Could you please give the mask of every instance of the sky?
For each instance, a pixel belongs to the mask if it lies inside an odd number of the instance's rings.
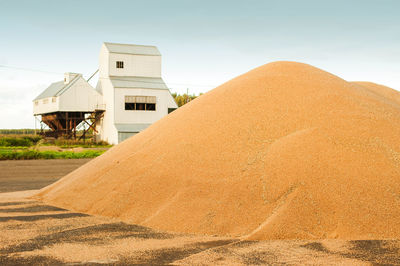
[[[98,69],[98,57],[102,42],[109,42],[156,45],[162,54],[162,77],[172,92],[184,92],[195,93],[206,92],[227,81],[260,65],[279,60],[299,61],[316,66],[350,81],[372,81],[400,90],[400,0],[304,0],[224,1],[192,0],[102,1],[76,1],[40,0],[34,1],[0,0],[0,128],[30,128],[39,127],[32,114],[32,100],[53,82],[63,80],[63,72],[78,72],[87,78]],[[96,78],[91,82],[95,86]]]

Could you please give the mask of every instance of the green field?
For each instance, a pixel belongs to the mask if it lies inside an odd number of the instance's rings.
[[[47,151],[25,150],[14,150],[0,149],[0,160],[19,160],[42,159],[74,159],[89,158],[93,158],[98,156],[105,152],[105,150],[93,151],[95,150],[89,150],[80,152],[66,151]]]
[[[38,135],[22,134],[28,130],[8,130],[6,135],[4,129],[0,134],[0,160],[19,160],[42,159],[69,159],[92,158],[99,156],[112,146],[105,142],[94,142],[90,139],[85,140],[57,139],[53,139],[47,140]],[[55,150],[46,150],[46,148],[52,148]],[[82,148],[76,151],[75,148]]]

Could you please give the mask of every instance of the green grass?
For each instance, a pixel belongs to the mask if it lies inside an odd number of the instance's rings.
[[[93,158],[98,156],[105,152],[106,149],[112,146],[105,142],[95,142],[91,139],[83,140],[61,139],[43,139],[42,136],[22,134],[27,131],[21,130],[3,130],[3,133],[8,133],[6,134],[0,135],[0,160],[19,160],[42,159],[70,159],[89,158]],[[48,151],[40,151],[40,146],[57,146],[63,149],[82,147],[80,148],[102,148],[98,150],[85,150],[80,152],[68,151],[56,151],[52,150]]]
[[[0,150],[25,150],[29,149],[29,147],[23,146],[0,146]]]
[[[13,147],[17,146],[21,147],[21,146],[25,147],[29,147],[37,144],[40,139],[42,138],[40,136],[25,136],[21,137],[0,137],[0,146],[7,147]]]
[[[32,135],[36,134],[37,130],[33,129],[0,129],[0,135]]]
[[[20,151],[12,150],[0,149],[0,160],[19,160],[42,159],[74,159],[89,158],[93,158],[98,156],[105,152],[104,150],[96,151],[91,150],[80,152],[65,151],[61,152],[53,151],[46,151],[26,150]]]
[[[113,146],[104,141],[96,142],[90,139],[85,141],[81,140],[65,139],[60,138],[52,141],[46,142],[41,143],[42,146],[57,146],[63,148],[72,148],[81,147],[85,148],[100,147],[109,147]]]
[[[0,135],[0,147],[29,147],[34,146],[38,144],[42,146],[57,146],[63,148],[70,148],[81,147],[85,148],[98,147],[111,147],[111,145],[104,141],[95,142],[91,139],[84,140],[62,139],[63,138],[52,140],[44,140],[41,136],[35,135],[25,135],[21,136],[15,135]]]
[[[57,141],[56,139],[53,145],[63,148],[70,148],[81,147],[85,148],[100,147],[110,147],[113,146],[107,143],[108,142],[100,141],[101,142],[85,141],[85,142],[81,140],[72,140],[58,139]]]

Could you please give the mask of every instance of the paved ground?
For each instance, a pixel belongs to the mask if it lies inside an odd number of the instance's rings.
[[[162,232],[138,225],[128,224],[110,218],[90,216],[47,205],[30,198],[38,191],[29,189],[37,189],[52,182],[85,162],[81,160],[53,160],[51,161],[28,161],[0,162],[0,186],[2,191],[24,190],[14,192],[0,193],[0,265],[16,265],[21,264],[44,265],[75,264],[95,265],[100,264],[123,265],[129,264],[144,265],[261,265],[271,264],[276,265],[288,264],[295,265],[309,264],[328,265],[400,265],[400,241],[380,240],[315,240],[299,240],[249,241],[226,237],[200,236]]]
[[[91,160],[92,159],[56,159],[54,160],[14,160],[0,161],[0,192],[7,192],[24,190],[39,189],[52,183],[68,173]]]

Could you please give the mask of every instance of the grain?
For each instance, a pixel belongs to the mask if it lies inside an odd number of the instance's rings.
[[[104,154],[71,173],[56,183],[42,190],[37,197],[50,204],[80,212],[118,218],[124,221],[167,231],[239,237],[250,239],[316,239],[329,238],[352,239],[383,239],[400,237],[400,105],[398,92],[369,83],[351,83],[310,65],[292,62],[274,62],[255,69],[228,82],[203,95],[157,122],[141,133],[112,148]]]

